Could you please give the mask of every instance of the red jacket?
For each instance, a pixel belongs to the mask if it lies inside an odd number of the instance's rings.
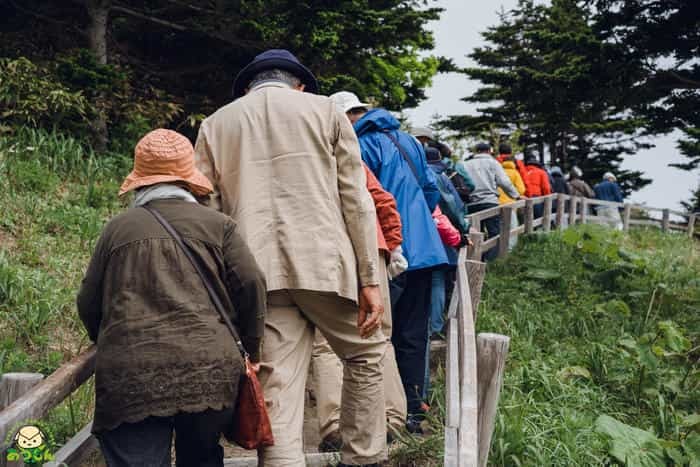
[[[402,228],[401,219],[397,209],[395,199],[389,192],[385,191],[380,183],[367,166],[363,163],[367,180],[366,185],[375,205],[377,220],[377,233],[379,250],[387,254],[392,251],[402,243]]]
[[[526,174],[523,178],[526,187],[526,191],[525,195],[528,197],[535,197],[547,195],[552,193],[548,175],[545,170],[536,165],[525,165]]]
[[[432,215],[433,218],[436,223],[436,226],[441,239],[444,244],[453,247],[457,247],[461,241],[461,236],[459,230],[454,227],[447,217],[447,216],[442,213],[439,206],[436,206],[435,210]]]

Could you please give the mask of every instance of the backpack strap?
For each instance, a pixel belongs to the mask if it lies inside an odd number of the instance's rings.
[[[414,163],[410,157],[406,152],[397,139],[391,132],[391,130],[386,129],[382,132],[390,139],[404,159],[408,164],[419,186],[421,186],[419,180],[418,172],[416,167]]]

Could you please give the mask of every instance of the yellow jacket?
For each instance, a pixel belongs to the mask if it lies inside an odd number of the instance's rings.
[[[524,195],[525,191],[526,191],[524,183],[513,161],[506,160],[502,162],[502,165],[506,174],[521,196]],[[515,201],[510,197],[500,188],[498,189],[499,195],[499,204],[505,204],[513,202]]]

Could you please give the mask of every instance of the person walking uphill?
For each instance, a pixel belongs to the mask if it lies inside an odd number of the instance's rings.
[[[499,198],[498,187],[502,188],[507,195],[514,200],[520,199],[520,195],[509,179],[501,165],[490,153],[491,146],[487,143],[483,142],[476,145],[476,154],[465,162],[465,168],[475,182],[475,188],[470,197],[471,203],[467,206],[471,214],[499,206]],[[500,217],[496,216],[483,221],[490,238],[500,235]],[[493,248],[484,254],[484,259],[491,260],[496,257],[496,250]]]
[[[407,400],[408,417],[407,428],[417,432],[425,411],[422,405],[425,359],[425,350],[428,338],[427,332],[430,308],[431,277],[433,268],[447,265],[447,259],[431,214],[437,205],[440,197],[434,174],[428,167],[423,149],[415,138],[399,130],[399,122],[385,109],[373,109],[361,116],[354,125],[360,144],[363,160],[379,180],[383,187],[394,196],[402,220],[403,252],[408,262],[408,270],[392,280],[393,333],[392,339]]]
[[[170,467],[172,431],[176,433],[175,447],[177,466],[223,466],[223,450],[219,444],[220,435],[232,423],[243,359],[227,327],[223,324],[197,272],[173,239],[144,205],[158,212],[177,230],[196,257],[221,297],[253,362],[258,361],[266,303],[264,277],[235,223],[230,218],[198,204],[196,196],[205,196],[213,190],[205,176],[194,168],[193,149],[188,139],[174,131],[159,129],[144,136],[136,146],[134,169],[121,186],[120,195],[136,190],[134,206],[110,221],[101,234],[77,298],[78,311],[92,341],[97,343],[95,374],[95,409],[93,429],[109,467],[141,465]]]
[[[624,202],[624,198],[620,187],[617,183],[617,179],[615,175],[610,172],[606,172],[603,176],[603,181],[594,186],[595,197],[599,200],[620,203]],[[619,210],[616,206],[598,206],[596,209],[597,215],[603,218],[607,224],[619,230],[623,230],[623,225]]]
[[[302,438],[305,384],[309,368],[315,329],[319,329],[345,365],[340,422],[343,445],[341,452],[342,465],[373,465],[387,458],[381,360],[387,347],[381,328],[383,309],[379,288],[379,272],[375,209],[367,189],[358,143],[350,123],[329,98],[315,95],[319,87],[313,74],[287,50],[269,50],[260,54],[238,74],[233,87],[233,102],[221,108],[202,122],[196,145],[197,165],[214,185],[213,206],[234,218],[267,278],[268,304],[259,377],[264,391],[276,444],[259,452],[265,467],[305,465]]]

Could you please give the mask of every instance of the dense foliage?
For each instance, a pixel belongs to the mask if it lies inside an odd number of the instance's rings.
[[[492,465],[564,466],[587,465],[667,466],[697,465],[700,460],[700,369],[698,365],[700,345],[700,285],[697,246],[682,236],[641,230],[625,235],[598,226],[584,226],[561,233],[523,238],[511,256],[488,271],[477,328],[510,336],[511,344],[491,456]]]
[[[534,144],[544,162],[546,152],[552,164],[568,167],[575,164],[581,167],[589,181],[597,181],[606,169],[618,172],[626,191],[640,188],[650,182],[638,173],[618,170],[622,159],[650,145],[645,137],[680,129],[685,133],[678,143],[679,150],[689,158],[687,163],[675,164],[678,168],[691,169],[700,166],[700,134],[697,108],[700,103],[700,10],[693,0],[656,1],[652,0],[555,0],[548,2],[520,0],[514,9],[502,12],[499,22],[482,33],[487,45],[474,49],[469,55],[476,64],[463,70],[466,75],[483,83],[477,92],[463,100],[480,104],[480,115],[451,116],[443,124],[463,134],[483,135],[486,129],[493,135],[517,133],[521,144]]]
[[[268,48],[289,48],[319,76],[323,94],[346,88],[392,109],[415,105],[425,97],[424,91],[441,64],[447,66],[447,61],[423,53],[433,48],[433,38],[426,28],[427,21],[438,19],[441,10],[419,0],[393,0],[378,2],[359,0],[337,2],[233,1],[184,2],[169,0],[150,0],[145,2],[108,0],[64,1],[31,0],[4,2],[0,6],[1,57],[25,56],[33,61],[50,60],[77,47],[90,48],[99,63],[117,67],[107,76],[95,76],[93,65],[72,61],[62,68],[65,81],[79,87],[90,85],[102,107],[98,111],[109,113],[115,109],[111,101],[114,82],[121,93],[131,87],[130,96],[151,95],[154,87],[165,93],[162,97],[183,108],[186,115],[208,114],[215,108],[229,101],[233,78],[255,55]]]

